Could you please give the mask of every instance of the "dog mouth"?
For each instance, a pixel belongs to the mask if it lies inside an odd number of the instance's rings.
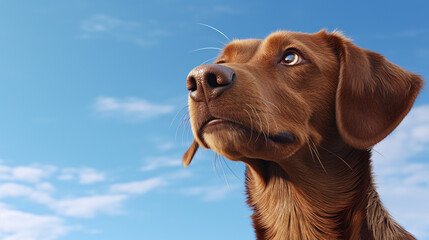
[[[270,134],[252,129],[234,121],[218,118],[211,118],[204,122],[201,126],[198,134],[200,138],[204,143],[207,147],[207,144],[204,139],[203,135],[206,133],[213,133],[220,130],[227,130],[234,131],[239,130],[243,131],[250,136],[249,142],[254,135],[255,141],[259,138],[279,144],[285,144],[292,143],[296,141],[296,137],[291,132],[287,131],[282,131],[272,134]]]

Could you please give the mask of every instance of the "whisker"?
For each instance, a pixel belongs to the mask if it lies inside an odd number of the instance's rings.
[[[180,120],[181,122],[177,128],[176,130],[175,139],[177,139],[177,135],[179,130],[182,126],[183,125],[184,127],[184,123],[188,120],[189,120],[188,112],[187,112],[185,113],[184,113]]]
[[[217,59],[217,57],[212,57],[214,58],[211,58],[201,63],[200,65],[206,64],[208,62],[212,60]]]
[[[175,115],[171,123],[170,124],[169,128],[171,128],[172,124],[174,123],[177,118],[178,114],[188,107],[187,105],[185,106],[178,111]]]
[[[190,53],[199,51],[204,50],[218,50],[222,51],[223,50],[222,48],[214,47],[202,47],[204,48],[200,48],[190,51],[192,52]]]
[[[224,169],[221,159],[220,161],[220,165],[222,169],[223,175],[225,179],[228,186],[229,191],[231,192],[231,190],[229,182]]]
[[[225,34],[221,31],[216,28],[211,26],[207,24],[201,23],[197,23],[200,25],[208,27],[216,31],[226,38],[229,42],[231,42],[230,38]]]
[[[372,150],[373,151],[377,153],[381,156],[384,157],[384,155],[375,149],[373,147]]]
[[[184,135],[186,131],[187,127],[187,122],[188,118],[184,119],[183,122],[182,136],[181,140],[183,146],[184,140]]]
[[[221,41],[216,41],[219,43],[223,45],[224,46],[228,44]]]
[[[266,121],[267,125],[267,132],[269,135],[270,131],[270,125],[268,120],[265,114],[263,115]]]
[[[191,125],[189,120],[189,127],[187,128],[186,139],[187,141],[189,138],[189,134],[193,135],[191,134],[193,134],[192,131]]]
[[[248,141],[247,145],[249,145],[251,141],[253,134],[253,121],[251,116],[249,112],[245,109],[242,109],[248,114],[250,121],[251,127],[250,131],[251,130],[249,141]]]
[[[313,151],[309,143],[308,142],[307,140],[306,142],[308,147],[310,151],[311,156],[314,163],[316,163],[314,158]]]
[[[326,174],[327,174],[327,172],[320,158],[320,154],[317,149],[317,148],[312,140],[309,138],[309,139],[313,146],[315,151],[315,154],[321,166]]]
[[[278,116],[274,114],[274,113],[260,109],[255,108],[255,110],[259,113],[267,114],[271,116],[272,117]],[[266,106],[267,106],[265,103],[263,104]],[[275,120],[274,118],[273,120]]]
[[[220,176],[217,170],[216,164],[217,160],[218,153],[217,155],[217,153],[213,151],[213,155],[212,162],[214,171],[219,178],[220,178]]]
[[[221,158],[224,162],[232,174],[239,180],[241,180],[230,167],[227,162],[227,160],[224,160],[226,159],[222,156]]]
[[[268,103],[273,106],[280,112],[281,112],[278,106],[277,106],[273,103],[265,99],[262,98],[258,98],[264,102]]]
[[[268,116],[269,114],[274,123],[276,127],[276,131],[280,130],[279,129],[276,121],[274,117],[273,116],[275,115],[269,112],[263,111],[260,112],[263,112],[265,117],[266,113],[269,113]],[[265,101],[262,101],[262,102],[267,108],[268,110],[268,106]],[[261,110],[256,109],[259,111]],[[268,131],[269,133],[269,130]]]
[[[183,122],[183,119],[187,117],[189,117],[188,113],[189,115],[189,110],[187,110],[182,116],[179,120]]]
[[[261,123],[262,125],[261,119],[254,108],[253,107],[252,105],[248,104],[246,104],[259,119],[260,123],[260,127],[262,130]],[[261,131],[258,131],[258,134],[255,140],[256,143],[257,141],[258,140],[261,133]]]
[[[179,119],[180,123],[178,126],[178,128],[180,128],[184,122],[185,119],[188,118],[189,118],[189,111],[185,111],[187,112],[184,112],[181,118]]]
[[[268,140],[266,135],[264,131],[263,132],[262,124],[262,120],[257,110],[254,106],[250,105],[255,111],[257,118],[258,116],[259,121],[260,125],[259,123],[260,129],[260,133],[262,133],[265,139],[266,145],[268,145]]]
[[[182,145],[184,141],[184,136],[186,131],[189,126],[190,122],[190,120],[189,122],[190,118],[187,118],[185,123],[183,132],[182,133]]]
[[[333,154],[335,156],[341,160],[352,172],[353,170],[353,168],[342,158],[336,154],[327,149],[322,146],[318,146],[320,147],[329,153]]]

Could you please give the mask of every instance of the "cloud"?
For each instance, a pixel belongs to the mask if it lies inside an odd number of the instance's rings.
[[[46,178],[56,171],[56,168],[52,166],[22,166],[12,167],[0,165],[0,180],[19,181],[34,183],[39,182],[44,178]]]
[[[158,45],[160,39],[168,36],[171,34],[166,30],[160,26],[159,22],[151,20],[141,22],[121,19],[103,14],[99,14],[90,17],[82,22],[80,26],[81,33],[76,37],[81,40],[87,40],[99,37],[110,37],[123,42],[129,42],[142,47],[150,47]]]
[[[90,184],[98,182],[101,182],[105,180],[105,175],[96,171],[93,169],[87,168],[83,168],[79,174],[80,183],[83,184]]]
[[[66,216],[73,217],[90,218],[94,217],[97,213],[115,214],[120,213],[120,208],[122,207],[123,203],[128,197],[124,195],[94,195],[94,196],[74,198],[56,201],[53,205],[52,208],[56,210],[60,214]]]
[[[413,108],[397,129],[387,138],[375,146],[376,151],[373,155],[373,160],[374,170],[381,198],[394,217],[410,231],[416,235],[418,239],[429,237],[429,212],[421,210],[424,209],[429,209],[429,190],[429,164],[426,157],[429,153],[429,105],[421,105]]]
[[[131,29],[135,28],[139,26],[139,23],[134,21],[127,21],[112,17],[105,15],[94,15],[88,19],[84,20],[81,25],[81,29],[86,32],[107,33],[116,31],[119,29],[123,28],[127,29]]]
[[[185,189],[180,190],[181,193],[187,195],[194,195],[201,196],[204,201],[216,201],[221,200],[226,198],[228,194],[230,194],[233,189],[236,189],[240,186],[236,185],[230,185],[230,187],[229,188],[226,184],[222,186],[200,186],[188,188],[183,188]]]
[[[24,199],[44,206],[44,211],[49,211],[51,215],[40,215],[19,210],[14,210],[0,202],[0,239],[11,240],[52,240],[60,238],[72,231],[87,231],[81,227],[69,227],[64,224],[65,220],[71,218],[94,218],[104,214],[111,215],[122,214],[125,203],[132,195],[140,195],[168,186],[171,181],[185,177],[189,174],[184,172],[173,173],[165,177],[156,177],[144,180],[112,184],[103,190],[97,189],[91,189],[92,195],[81,196],[90,183],[106,181],[106,176],[97,170],[90,168],[67,168],[23,166],[14,167],[12,166],[0,165],[0,176],[10,182],[0,182],[0,200],[5,199],[8,203],[21,204],[16,199]],[[62,182],[47,182],[55,179],[71,181],[75,184],[86,184],[78,186],[79,192],[70,193],[78,196],[64,197],[66,193],[62,187],[55,188],[54,183],[58,184]],[[22,175],[27,172],[29,176]],[[66,194],[70,194],[68,188]]]
[[[66,168],[61,170],[61,174],[58,177],[59,180],[65,181],[69,181],[73,180],[78,179],[80,184],[91,184],[99,182],[102,182],[106,180],[106,175],[96,170],[91,168],[84,167],[82,168]]]
[[[8,209],[3,205],[0,204],[0,238],[4,240],[51,240],[56,239],[68,233],[71,229],[64,225],[64,220],[56,216],[44,215],[39,215]]]
[[[155,178],[154,178],[142,181],[137,181],[125,183],[115,184],[111,186],[110,187],[110,191],[114,193],[135,194],[143,194],[162,186],[165,186],[167,183],[163,178],[157,177]]]
[[[24,185],[13,183],[5,183],[0,185],[0,198],[9,198],[14,197],[16,198],[21,197],[25,197],[38,203],[45,204],[49,204],[53,202],[53,200],[48,192],[44,189],[42,189],[47,187],[42,185],[39,189],[34,189],[30,187]]]
[[[164,151],[171,150],[175,145],[175,144],[171,142],[166,141],[162,143],[161,143],[156,146],[156,148],[162,151]]]
[[[226,5],[215,5],[212,10],[215,12],[223,14],[234,15],[244,14],[242,13],[244,12],[240,9],[236,8]]]
[[[99,213],[115,214],[120,212],[119,210],[123,203],[128,197],[124,195],[97,195],[86,197],[81,197],[58,200],[51,197],[49,193],[40,190],[36,190],[30,187],[13,183],[0,184],[0,198],[9,198],[13,197],[16,198],[25,197],[33,201],[44,205],[52,209],[61,215],[73,217],[91,218],[92,217]]]
[[[138,121],[144,120],[148,118],[154,117],[159,115],[171,113],[174,109],[174,107],[170,105],[152,104],[145,100],[137,98],[129,98],[121,99],[110,97],[98,97],[94,105],[97,112],[103,114],[107,115],[120,116],[125,117],[131,120]]]
[[[180,166],[182,165],[182,161],[180,158],[172,157],[151,157],[153,158],[148,158],[144,160],[144,163],[145,165],[141,167],[141,170],[144,171],[151,171],[164,167],[175,167]]]
[[[113,214],[118,213],[123,201],[127,199],[127,196],[123,195],[97,195],[86,197],[81,197],[58,200],[52,198],[48,192],[35,189],[23,185],[11,183],[0,184],[0,198],[20,198],[24,197],[36,202],[44,205],[56,211],[58,214],[66,216],[88,218],[94,217],[96,214],[101,213]]]
[[[375,149],[381,154],[375,154],[374,158],[377,160],[377,164],[382,164],[386,167],[390,168],[392,161],[396,163],[405,163],[407,159],[421,153],[429,151],[429,105],[421,105],[413,108],[396,130],[387,138],[375,146]]]
[[[76,179],[76,169],[72,168],[66,168],[61,170],[61,174],[58,177],[59,180],[66,181],[70,181]]]

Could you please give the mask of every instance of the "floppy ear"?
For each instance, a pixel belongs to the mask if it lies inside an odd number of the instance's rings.
[[[199,147],[199,145],[194,139],[193,142],[189,148],[184,155],[182,161],[183,166],[186,168],[190,163],[192,159],[197,151]]]
[[[350,145],[359,149],[366,149],[371,147],[380,141],[392,132],[410,110],[419,91],[423,87],[423,82],[420,76],[411,73],[388,61],[382,55],[358,47],[342,37],[336,36],[340,41],[338,48],[340,63],[339,80],[336,95],[336,119],[339,132],[343,139]]]

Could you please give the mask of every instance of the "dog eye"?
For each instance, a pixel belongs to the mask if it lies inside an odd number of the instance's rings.
[[[287,51],[283,58],[281,62],[282,64],[290,66],[295,65],[296,65],[302,62],[303,60],[302,56],[299,53],[290,51],[288,53]]]

